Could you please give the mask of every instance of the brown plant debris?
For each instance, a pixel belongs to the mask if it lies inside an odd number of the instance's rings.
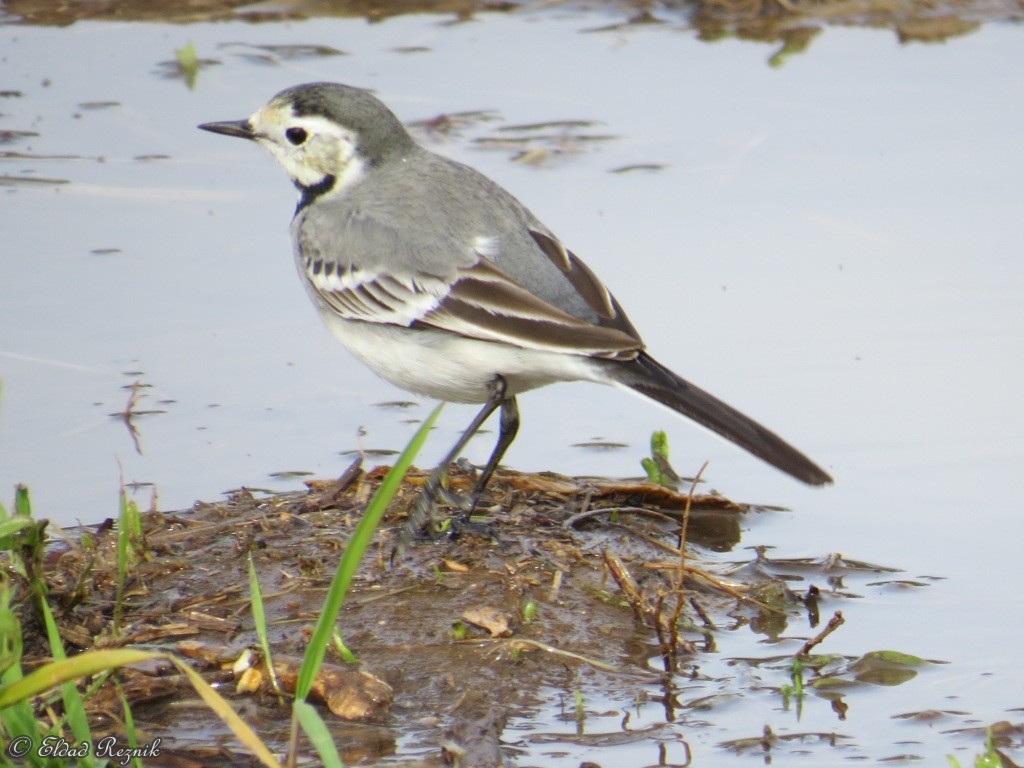
[[[769,609],[745,598],[734,574],[729,593],[717,587],[700,551],[726,551],[738,544],[740,517],[756,509],[708,492],[690,499],[686,569],[659,569],[666,552],[678,554],[679,525],[688,497],[674,490],[642,482],[498,471],[478,509],[495,538],[465,532],[459,539],[413,545],[393,568],[387,557],[427,474],[414,469],[402,484],[349,591],[336,627],[359,664],[342,662],[330,649],[311,698],[335,715],[326,714],[346,764],[379,758],[395,750],[395,721],[402,722],[401,737],[435,744],[455,764],[492,765],[507,712],[525,717],[540,704],[540,693],[571,668],[575,683],[616,692],[655,674],[635,649],[647,646],[658,655],[658,635],[678,638],[672,655],[693,656],[693,639],[705,639],[714,618],[746,612],[752,620]],[[289,740],[287,697],[341,551],[387,469],[364,471],[354,462],[336,481],[308,482],[308,491],[268,496],[242,488],[223,502],[199,503],[186,512],[142,514],[145,556],[130,568],[120,607],[120,629],[113,624],[117,591],[117,531],[107,523],[85,529],[48,549],[41,565],[52,606],[68,650],[143,644],[172,648],[241,705],[268,745],[276,749]],[[121,688],[134,709],[137,726],[182,761],[198,755],[195,744],[218,741],[226,734],[169,664],[122,670]],[[22,599],[16,600],[25,636],[25,667],[46,662],[49,649],[21,578],[0,561]],[[248,557],[251,552],[261,586],[278,693],[259,654],[248,597]],[[119,696],[109,681],[87,701],[97,731],[118,729]],[[674,616],[657,605],[681,577],[689,600],[674,630],[665,624]],[[448,485],[455,491],[471,488],[477,470],[452,466]],[[471,624],[463,641],[452,636],[453,624]],[[197,743],[184,738],[198,727],[203,734]]]

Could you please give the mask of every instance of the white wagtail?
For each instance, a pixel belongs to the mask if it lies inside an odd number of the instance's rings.
[[[291,232],[299,275],[326,326],[348,350],[384,379],[406,390],[445,401],[484,405],[432,476],[420,498],[431,506],[441,491],[444,472],[487,418],[500,407],[499,437],[472,494],[460,504],[467,515],[518,431],[517,394],[555,382],[585,380],[633,390],[705,426],[793,477],[815,486],[832,482],[828,474],[778,436],[655,361],[614,297],[591,270],[509,192],[475,170],[424,149],[413,140],[397,117],[369,92],[340,84],[312,83],[286,89],[246,120],[205,123],[200,129],[255,141],[275,157],[300,192]]]

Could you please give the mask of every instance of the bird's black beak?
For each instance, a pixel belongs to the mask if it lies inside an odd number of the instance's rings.
[[[239,120],[237,121],[227,121],[206,123],[198,126],[198,128],[204,130],[228,136],[250,139],[255,139],[255,134],[248,120]]]

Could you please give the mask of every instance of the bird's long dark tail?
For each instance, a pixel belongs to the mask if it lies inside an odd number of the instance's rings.
[[[693,420],[736,444],[775,467],[810,485],[823,485],[832,483],[832,478],[807,457],[769,430],[715,397],[678,376],[642,351],[636,360],[626,363],[620,362],[608,363],[606,371],[615,383],[629,388]]]

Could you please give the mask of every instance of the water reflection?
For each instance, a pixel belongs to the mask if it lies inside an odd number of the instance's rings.
[[[655,25],[697,32],[701,40],[712,42],[728,37],[782,44],[769,61],[780,66],[790,55],[805,52],[822,29],[831,25],[852,25],[894,30],[900,42],[939,42],[975,31],[983,21],[1014,21],[1020,12],[1014,3],[979,0],[944,0],[938,3],[834,0],[664,0],[654,3],[636,3],[633,10],[618,3],[560,4],[559,9],[571,8],[574,13],[619,14],[620,20],[591,27],[592,32],[621,32]],[[9,18],[2,21],[47,26],[65,26],[82,20],[187,23],[240,20],[263,23],[316,18],[363,18],[374,22],[406,14],[446,14],[465,22],[482,13],[551,13],[549,6],[503,0],[409,0],[398,3],[381,3],[364,0],[267,0],[258,3],[217,1],[177,3],[93,2],[79,0],[45,8],[30,0],[14,0],[4,5]],[[327,45],[298,44],[254,46],[242,54],[255,63],[274,63],[302,56],[335,56],[344,52]],[[405,51],[420,51],[420,46],[403,47]]]

